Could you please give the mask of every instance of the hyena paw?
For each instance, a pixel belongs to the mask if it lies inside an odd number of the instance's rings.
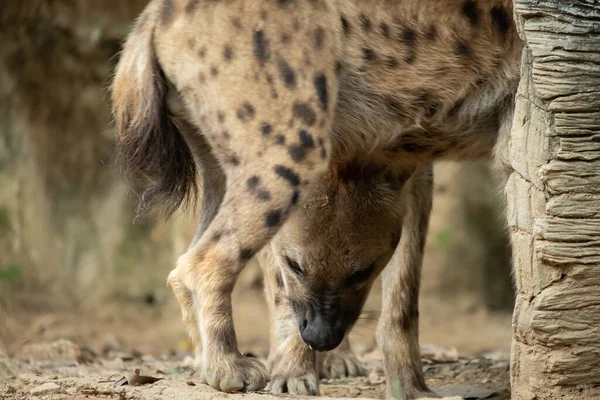
[[[268,374],[266,368],[259,360],[238,355],[234,357],[227,356],[215,357],[212,362],[204,363],[202,370],[202,375],[205,382],[213,388],[225,392],[230,392],[243,391],[247,392],[260,390],[264,388],[268,381]]]
[[[391,400],[396,400],[400,399],[409,400],[430,399],[435,398],[440,398],[440,396],[435,393],[427,388],[425,389],[419,389],[407,387],[405,388],[393,388],[388,385],[386,392],[386,399]]]
[[[336,379],[350,377],[365,376],[367,375],[367,371],[363,364],[359,361],[353,353],[349,350],[339,351],[334,350],[325,354],[320,371],[320,377],[327,379]]]
[[[269,390],[274,394],[288,393],[294,395],[311,396],[315,396],[319,395],[318,381],[315,373],[309,372],[301,375],[293,376],[281,375],[281,374],[273,376],[269,385]]]

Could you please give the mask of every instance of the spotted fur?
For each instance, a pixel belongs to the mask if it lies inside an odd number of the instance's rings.
[[[318,376],[356,375],[364,372],[349,349],[345,335],[357,318],[374,279],[385,269],[383,316],[376,335],[383,350],[389,397],[409,400],[429,394],[421,372],[418,345],[418,297],[421,262],[431,203],[431,164],[439,158],[464,159],[494,156],[501,169],[506,166],[506,145],[519,71],[521,44],[510,16],[512,11],[510,0],[310,0],[245,1],[241,0],[152,0],[137,22],[124,47],[112,88],[118,152],[122,169],[140,198],[144,210],[154,201],[165,205],[169,213],[195,198],[197,174],[202,186],[201,216],[194,240],[167,279],[180,305],[186,327],[196,345],[200,370],[207,384],[222,391],[257,390],[265,387],[270,372],[273,393],[318,394]],[[231,314],[231,291],[242,268],[257,253],[263,264],[272,322],[269,371],[257,360],[244,357],[237,350]],[[338,348],[323,359],[306,344],[325,350]]]

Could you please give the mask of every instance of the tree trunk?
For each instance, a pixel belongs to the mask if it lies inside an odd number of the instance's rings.
[[[596,0],[565,1],[559,0],[515,0],[515,12],[520,33],[526,45],[523,55],[522,79],[519,89],[510,146],[510,159],[513,170],[506,188],[508,207],[508,218],[512,236],[516,282],[518,291],[513,322],[512,387],[513,399],[600,399],[600,221],[600,3]]]

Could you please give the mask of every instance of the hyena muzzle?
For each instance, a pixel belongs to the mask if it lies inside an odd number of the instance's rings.
[[[388,398],[412,399],[429,394],[421,372],[418,343],[418,298],[421,262],[431,203],[431,164],[439,158],[462,159],[495,156],[496,164],[506,168],[505,143],[512,119],[522,46],[511,17],[511,0],[255,0],[152,0],[136,23],[123,49],[112,88],[113,110],[116,122],[118,159],[133,189],[140,195],[141,212],[156,202],[165,205],[168,214],[196,199],[198,174],[202,185],[201,214],[197,232],[187,252],[180,257],[168,280],[180,305],[186,327],[195,344],[202,377],[212,387],[226,392],[263,389],[268,381],[267,369],[257,360],[242,356],[238,351],[231,313],[231,292],[241,269],[257,253],[263,264],[272,322],[271,349],[269,364],[272,392],[318,394],[319,352],[335,349],[325,361],[324,375],[363,373],[344,338],[358,317],[374,279],[384,271],[384,302],[376,336],[384,354]]]

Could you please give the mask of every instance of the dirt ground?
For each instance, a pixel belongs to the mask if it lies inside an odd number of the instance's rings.
[[[192,348],[185,335],[176,305],[158,306],[149,299],[145,305],[107,304],[100,309],[32,316],[13,316],[30,327],[6,347],[11,358],[0,359],[0,379],[4,368],[5,381],[0,380],[0,400],[45,399],[133,399],[138,400],[211,399],[225,396],[198,382],[192,368]],[[428,384],[441,395],[462,395],[466,398],[502,400],[509,399],[509,374],[510,316],[506,314],[495,315],[475,310],[459,310],[432,296],[425,296],[421,302],[421,338],[425,375]],[[342,398],[382,398],[385,388],[381,357],[374,340],[379,294],[375,289],[365,308],[365,313],[351,334],[352,347],[370,371],[367,377],[321,381],[322,396]],[[258,290],[238,290],[234,296],[234,313],[240,350],[265,360],[268,346],[268,317],[262,293]],[[142,374],[162,379],[154,383],[141,386],[114,386],[120,377],[132,374],[138,368]],[[256,395],[240,394],[233,397],[253,399]],[[261,392],[259,398],[269,400],[268,392]]]

